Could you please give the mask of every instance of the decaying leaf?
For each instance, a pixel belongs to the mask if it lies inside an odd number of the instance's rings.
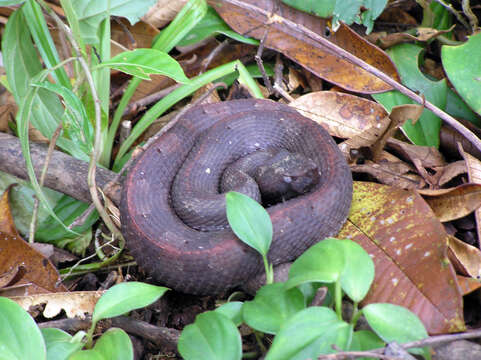
[[[85,318],[85,314],[92,314],[94,309],[95,305],[104,292],[105,291],[76,291],[76,292],[44,294],[26,296],[12,297],[11,299],[19,304],[26,311],[37,312],[40,305],[46,305],[42,312],[43,316],[47,318],[52,318],[59,314],[64,309],[68,318],[75,318],[73,317]]]
[[[331,91],[314,92],[301,96],[289,104],[303,115],[315,121],[324,127],[332,136],[340,138],[351,138],[363,134],[370,129],[376,129],[377,133],[382,133],[389,123],[388,114],[378,103],[361,98],[353,95]],[[370,145],[375,140],[376,136],[366,136],[365,143]]]
[[[379,32],[368,34],[365,38],[383,49],[386,49],[400,43],[408,42],[419,41],[425,42],[435,38],[440,35],[450,32],[454,28],[454,24],[450,29],[442,30],[424,27],[420,27],[416,28],[416,35],[412,35],[406,32],[396,33]]]
[[[392,162],[382,161],[379,163],[375,163],[369,160],[362,164],[351,165],[351,171],[357,173],[365,173],[369,174],[384,184],[397,187],[403,189],[417,189],[422,188],[425,184],[422,178],[418,174],[408,173],[409,169],[406,170],[405,162]]]
[[[0,278],[5,276],[9,279],[6,285],[10,290],[14,289],[16,294],[32,294],[50,292],[66,291],[66,289],[60,282],[60,278],[56,268],[51,263],[51,262],[40,253],[28,245],[19,235],[15,227],[8,202],[9,187],[4,193],[0,201]],[[5,289],[1,292],[5,297],[6,293]]]
[[[459,152],[463,157],[465,161],[468,173],[468,178],[471,183],[481,184],[481,162],[476,158],[463,150],[462,146],[458,143]],[[478,208],[475,212],[476,226],[477,234],[479,240],[481,233],[481,209]]]
[[[209,2],[229,26],[239,33],[258,39],[262,39],[268,30],[264,45],[280,52],[318,76],[347,90],[364,93],[373,93],[391,90],[391,86],[362,69],[352,64],[326,48],[315,39],[316,35],[323,37],[399,81],[399,77],[393,64],[389,58],[384,52],[361,37],[343,23],[335,33],[330,29],[328,21],[297,10],[274,0],[209,0]]]
[[[449,236],[448,241],[448,256],[457,272],[457,273],[465,276],[469,276],[479,281],[481,278],[481,251],[477,248],[466,243],[460,240],[453,236]]]
[[[462,298],[453,269],[446,255],[447,245],[447,235],[443,227],[424,200],[417,193],[374,183],[355,182],[352,206],[348,220],[338,236],[351,238],[359,243],[372,257],[376,267],[374,283],[364,302],[389,302],[406,307],[418,315],[425,325],[429,333],[434,334],[461,331],[465,328],[463,319]]]
[[[427,189],[417,190],[424,198],[440,221],[445,222],[461,218],[469,214],[477,209],[481,206],[481,184],[463,184],[454,188],[433,190]]]
[[[444,185],[453,179],[457,176],[467,173],[467,168],[464,160],[459,161],[453,162],[445,166],[441,167],[435,167],[434,169],[436,172],[435,177],[437,180],[437,188]]]
[[[413,159],[419,159],[423,167],[432,168],[446,165],[444,158],[440,152],[434,147],[413,145],[393,138],[389,138],[387,144],[389,149],[393,150],[403,158],[407,160],[413,161]]]
[[[161,28],[168,24],[176,15],[189,0],[157,0],[156,4],[150,8],[148,12],[142,17],[142,20],[151,25],[158,28]]]

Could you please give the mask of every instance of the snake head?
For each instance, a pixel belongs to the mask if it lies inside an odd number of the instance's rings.
[[[255,178],[257,183],[262,194],[262,198],[270,203],[288,199],[309,192],[320,180],[320,172],[316,163],[310,159],[300,154],[288,152],[287,150],[280,150],[256,170]]]

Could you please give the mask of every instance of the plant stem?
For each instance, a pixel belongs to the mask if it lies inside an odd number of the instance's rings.
[[[269,264],[266,255],[262,255],[264,265],[266,276],[266,284],[272,284],[273,282],[273,272],[272,265]]]
[[[340,280],[339,278],[335,283],[335,295],[334,293],[335,299],[335,307],[336,313],[340,321],[341,320],[342,322],[342,290]]]
[[[362,314],[362,310],[360,311],[359,312],[358,306],[358,302],[354,302],[353,312],[352,316],[351,321],[352,326],[355,327],[358,321]]]

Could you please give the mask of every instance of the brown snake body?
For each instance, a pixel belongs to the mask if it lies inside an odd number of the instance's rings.
[[[303,155],[317,164],[321,174],[320,182],[307,193],[267,208],[273,224],[273,240],[269,253],[269,260],[275,265],[292,261],[314,243],[337,233],[347,217],[352,197],[352,180],[350,170],[336,144],[323,128],[311,120],[304,117],[288,106],[265,100],[249,99],[197,106],[191,109],[145,151],[131,168],[125,180],[121,204],[122,229],[127,240],[127,244],[138,263],[159,282],[178,291],[197,294],[213,294],[243,283],[263,270],[261,256],[239,240],[229,228],[212,231],[199,231],[187,225],[178,215],[173,207],[171,193],[175,177],[188,157],[191,161],[181,172],[183,176],[191,176],[196,187],[214,196],[218,192],[223,171],[231,163],[237,161],[243,156],[264,149],[283,149]],[[193,194],[185,194],[189,200]]]

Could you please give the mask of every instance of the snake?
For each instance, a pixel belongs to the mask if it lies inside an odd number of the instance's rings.
[[[271,100],[255,99],[241,99],[193,106],[181,116],[136,159],[124,179],[120,210],[122,229],[130,252],[139,264],[156,282],[183,293],[203,295],[217,294],[240,285],[264,271],[262,258],[256,251],[238,239],[225,219],[225,192],[232,190],[246,193],[265,206],[272,222],[273,236],[267,259],[275,266],[291,262],[314,244],[337,233],[347,218],[352,198],[352,175],[344,157],[333,139],[322,126],[288,106]],[[284,189],[279,191],[270,189],[279,185]]]

